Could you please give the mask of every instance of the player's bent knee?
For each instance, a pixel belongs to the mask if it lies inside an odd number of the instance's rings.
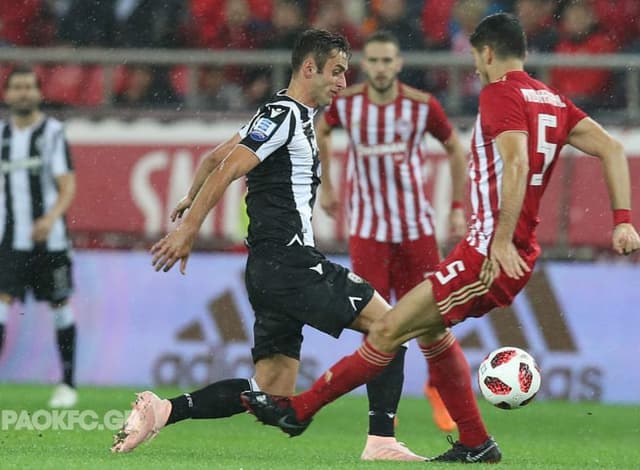
[[[384,317],[373,323],[367,336],[368,341],[376,348],[384,352],[395,352],[404,342],[404,340],[392,323],[388,318]]]

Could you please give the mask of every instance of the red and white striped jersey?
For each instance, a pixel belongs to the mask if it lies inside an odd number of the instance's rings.
[[[521,212],[514,235],[514,244],[519,247],[527,247],[536,244],[535,229],[539,221],[538,213],[541,198],[547,185],[561,149],[574,126],[587,115],[569,100],[541,82],[532,78],[525,71],[511,71],[500,80],[484,87],[479,98],[479,111],[472,137],[472,160],[470,168],[472,215],[468,242],[486,256],[498,219],[501,203],[503,160],[499,153],[495,139],[502,133],[508,131],[520,131],[528,134],[528,149],[529,171],[526,191]]]
[[[401,84],[397,98],[389,104],[380,105],[369,102],[366,84],[359,84],[348,88],[335,99],[324,115],[327,123],[332,127],[341,126],[345,128],[350,142],[348,154],[347,171],[350,218],[350,235],[385,242],[399,242],[434,234],[433,210],[425,195],[422,169],[424,161],[424,138],[427,132],[443,143],[451,136],[452,128],[439,102],[431,95]]]

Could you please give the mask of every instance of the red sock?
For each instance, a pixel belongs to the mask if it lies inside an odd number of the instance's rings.
[[[344,357],[323,374],[312,386],[309,390],[293,397],[291,403],[299,420],[305,421],[312,417],[322,407],[359,386],[368,382],[381,372],[391,361],[395,355],[381,352],[372,347],[366,339],[360,348],[350,356]]]
[[[460,443],[468,447],[476,447],[484,443],[489,436],[482,420],[472,388],[470,370],[462,349],[450,331],[444,338],[434,344],[427,346],[420,345],[421,350],[429,365],[430,382],[437,388],[442,399],[452,418],[458,426]]]

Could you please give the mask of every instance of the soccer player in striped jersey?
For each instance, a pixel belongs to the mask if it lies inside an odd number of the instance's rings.
[[[500,13],[483,18],[470,38],[476,68],[484,87],[479,98],[479,111],[472,139],[471,198],[473,210],[472,225],[468,235],[439,266],[435,273],[404,296],[391,311],[374,324],[359,350],[336,363],[307,392],[291,397],[272,397],[258,391],[242,394],[246,404],[260,420],[285,430],[295,427],[297,436],[320,408],[350,390],[376,376],[394,356],[405,340],[417,338],[431,371],[438,370],[436,387],[458,427],[459,438],[450,449],[432,460],[447,462],[476,463],[501,461],[501,453],[494,439],[490,437],[481,418],[472,389],[470,370],[462,349],[447,329],[469,317],[480,317],[496,307],[508,305],[527,282],[540,252],[535,233],[540,201],[564,143],[601,160],[613,212],[612,248],[619,254],[628,254],[640,248],[640,237],[631,222],[631,201],[628,165],[622,145],[568,99],[524,72],[526,40],[519,21],[510,14]]]
[[[467,228],[462,204],[466,174],[466,157],[464,148],[438,100],[433,96],[403,84],[397,79],[402,67],[398,39],[389,32],[379,31],[365,40],[362,68],[367,78],[366,82],[352,86],[341,92],[317,123],[318,142],[323,174],[320,197],[321,206],[330,216],[336,212],[338,202],[330,174],[332,128],[344,127],[349,140],[347,169],[349,212],[349,251],[354,272],[368,280],[387,301],[391,303],[392,292],[398,300],[434,271],[440,259],[435,233],[433,209],[425,195],[423,169],[425,158],[423,146],[427,133],[439,140],[448,154],[452,181],[452,204],[449,216],[450,233],[456,242],[463,237]],[[455,426],[435,387],[429,381],[425,386],[425,394],[433,407],[433,417],[438,427],[445,432],[453,431]]]
[[[350,54],[348,42],[341,36],[320,30],[308,30],[299,37],[292,54],[292,77],[288,88],[275,94],[238,133],[211,153],[197,171],[190,192],[178,205],[172,216],[176,218],[189,208],[181,224],[152,248],[154,267],[167,272],[178,260],[183,274],[193,242],[204,219],[232,181],[247,175],[247,211],[250,219],[247,241],[249,252],[246,273],[246,287],[255,315],[253,357],[256,375],[251,379],[238,378],[219,381],[194,392],[163,401],[149,390],[140,394],[129,417],[111,449],[115,452],[128,452],[157,433],[164,426],[191,418],[211,420],[245,412],[240,396],[241,392],[258,388],[280,395],[290,395],[295,389],[302,343],[302,328],[306,324],[337,338],[346,327],[366,333],[369,325],[387,313],[391,307],[367,282],[347,269],[326,259],[315,247],[311,218],[317,187],[320,182],[320,164],[313,120],[317,106],[325,106],[346,86],[345,75]],[[402,389],[404,356],[399,354],[377,381],[369,385],[370,407],[375,413],[374,434],[368,436],[361,458],[365,460],[425,461],[395,439],[393,420]]]
[[[47,302],[51,308],[57,333],[57,344],[62,362],[63,378],[55,390],[48,404],[52,407],[73,407],[78,399],[74,383],[74,359],[76,336],[75,320],[69,298],[72,292],[72,283],[70,251],[71,247],[64,216],[75,195],[75,178],[71,157],[62,124],[57,120],[42,113],[39,108],[42,97],[38,77],[30,68],[19,66],[11,71],[5,83],[5,101],[9,109],[9,119],[0,121],[1,144],[0,149],[0,354],[10,305],[17,300],[24,301],[28,290],[32,291],[36,300]]]

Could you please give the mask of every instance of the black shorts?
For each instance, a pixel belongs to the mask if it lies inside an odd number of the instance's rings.
[[[374,290],[367,282],[344,267],[330,261],[313,247],[292,246],[288,247],[269,242],[264,242],[251,248],[247,262],[246,283],[249,299],[255,312],[253,362],[279,353],[299,360],[303,337],[302,328],[306,324],[337,338],[345,327],[349,326],[373,297]]]
[[[71,270],[72,265],[70,256],[68,251],[61,251],[49,252],[36,250],[32,251],[19,251],[0,248],[0,291],[24,302],[27,290],[31,289],[36,300],[57,303],[65,301],[71,294],[73,288]]]

